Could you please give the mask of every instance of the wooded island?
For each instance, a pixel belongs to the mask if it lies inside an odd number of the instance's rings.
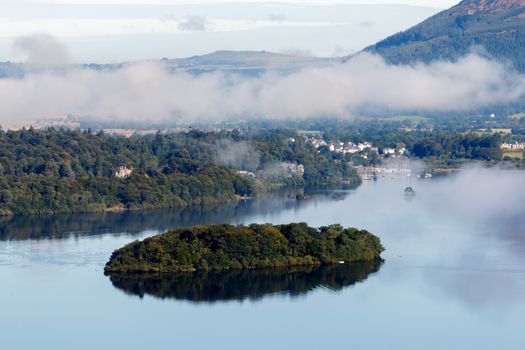
[[[255,224],[247,226],[218,225],[198,226],[178,229],[140,241],[135,241],[114,252],[105,267],[105,273],[125,272],[176,272],[202,270],[252,269],[257,268],[348,263],[380,259],[380,254],[384,249],[380,242],[379,238],[367,231],[354,228],[345,228],[340,225],[333,225],[317,228],[310,227],[304,223],[293,223],[285,225]]]

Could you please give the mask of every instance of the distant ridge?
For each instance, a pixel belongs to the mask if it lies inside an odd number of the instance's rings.
[[[150,60],[156,62],[162,62],[171,72],[184,71],[193,74],[218,71],[238,73],[244,75],[258,75],[268,71],[275,71],[285,73],[291,73],[306,67],[322,67],[334,62],[339,62],[341,58],[324,58],[277,53],[265,51],[233,51],[224,50],[185,58],[179,58],[156,60]],[[22,78],[25,74],[45,71],[62,72],[80,67],[87,69],[111,71],[132,63],[139,63],[144,61],[126,62],[112,64],[92,64],[72,65],[42,66],[28,65],[23,63],[5,62],[0,62],[0,78]]]
[[[365,49],[364,51],[378,54],[384,57],[386,61],[395,64],[409,64],[419,62],[427,63],[437,60],[456,60],[474,50],[485,53],[494,58],[511,63],[518,70],[525,73],[525,0],[465,0],[455,6],[442,12],[407,30],[389,37]]]
[[[322,58],[284,54],[265,51],[235,51],[221,50],[208,54],[178,59],[169,59],[164,61],[172,70],[203,71],[211,71],[215,70],[230,71],[245,71],[262,72],[267,70],[292,71],[309,66],[314,66],[325,65],[334,60],[326,58]]]

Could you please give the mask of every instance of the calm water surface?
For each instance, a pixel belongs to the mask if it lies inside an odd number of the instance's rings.
[[[4,219],[0,224],[0,349],[150,349],[161,348],[202,349],[525,349],[525,193],[523,173],[497,170],[468,169],[455,176],[429,180],[385,177],[354,190],[333,190],[316,193],[307,201],[288,200],[286,196],[211,208],[119,214]],[[285,223],[298,221],[317,226],[334,223],[365,228],[379,235],[387,250],[383,253],[384,262],[330,267],[321,269],[301,268],[269,271],[214,273],[164,277],[153,275],[124,278],[103,276],[103,266],[113,250],[133,240],[143,238],[177,226],[201,223]],[[413,186],[417,194],[412,198],[404,197],[405,186]]]

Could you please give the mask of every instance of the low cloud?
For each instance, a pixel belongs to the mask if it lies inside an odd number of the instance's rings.
[[[331,55],[332,58],[348,56],[352,54],[355,54],[358,50],[347,48],[343,46],[339,45],[337,45],[334,49]]]
[[[242,170],[246,170],[254,172],[257,171],[260,165],[260,156],[252,145],[247,142],[235,142],[226,139],[216,142],[216,149],[215,162],[228,167]]]
[[[271,118],[305,118],[325,116],[350,118],[362,109],[371,107],[385,110],[458,111],[514,101],[525,93],[525,77],[503,64],[475,55],[468,56],[455,63],[439,62],[427,65],[405,66],[391,66],[378,57],[368,54],[361,54],[344,63],[321,67],[312,67],[287,75],[270,72],[256,78],[218,72],[194,76],[184,72],[169,73],[162,63],[145,63],[131,64],[114,71],[97,71],[85,69],[70,70],[60,74],[44,73],[27,75],[21,79],[10,78],[0,80],[0,123],[5,126],[26,121],[66,114],[89,116],[94,119],[108,120],[204,122],[258,117]]]
[[[188,16],[180,21],[178,24],[178,29],[182,31],[206,31],[209,27],[209,22],[205,17],[197,16]]]
[[[266,179],[278,180],[288,176],[288,172],[287,168],[283,167],[281,162],[261,162],[261,155],[251,143],[242,141],[240,142],[233,142],[229,140],[220,140],[215,145],[216,153],[214,159],[216,163],[235,169],[253,172],[258,177]]]
[[[364,20],[366,21],[361,21],[357,24],[362,27],[369,28],[376,26],[377,24],[376,22],[368,20]]]
[[[30,64],[55,65],[69,63],[70,59],[68,51],[65,46],[53,37],[47,34],[35,34],[32,35],[20,37],[15,40],[13,46],[15,53],[19,56],[26,62]]]
[[[268,14],[268,19],[273,22],[284,22],[286,20],[286,16],[281,14]]]

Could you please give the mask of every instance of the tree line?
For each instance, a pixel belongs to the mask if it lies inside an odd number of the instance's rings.
[[[279,185],[294,184],[305,185],[334,183],[341,180],[343,176],[352,177],[356,182],[360,180],[352,170],[328,157],[315,153],[303,142],[290,143],[287,133],[276,133],[269,131],[255,131],[243,133],[237,130],[210,132],[195,130],[177,133],[158,133],[154,135],[136,136],[128,138],[77,130],[36,130],[32,128],[15,131],[0,131],[0,215],[75,213],[135,209],[170,208],[192,205],[205,205],[230,200],[238,196],[252,196],[270,189],[271,185],[264,177],[256,178],[239,176],[236,172],[242,164],[224,164],[219,156],[224,140],[234,145],[241,144],[248,147],[258,158],[257,169],[263,169],[270,164],[286,161],[304,164],[304,176],[292,176],[279,179]],[[121,165],[133,170],[130,175],[123,178],[114,175]]]

